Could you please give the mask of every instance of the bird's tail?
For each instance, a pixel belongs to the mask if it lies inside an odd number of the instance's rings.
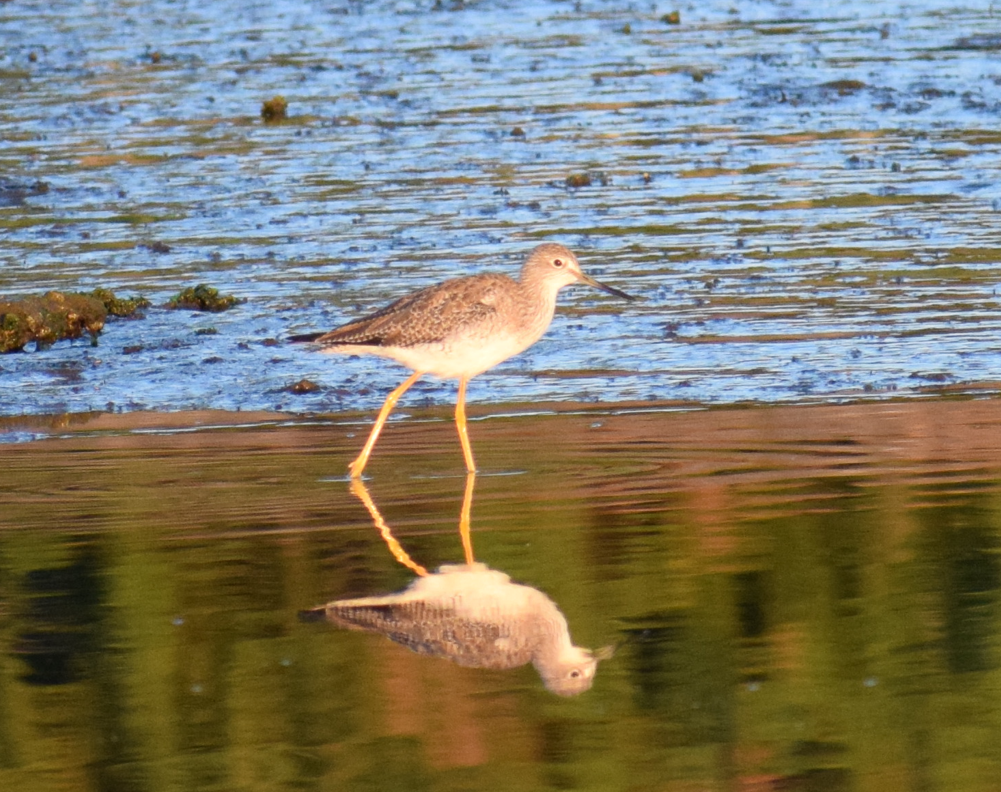
[[[300,334],[289,336],[288,341],[295,343],[307,343],[314,342],[322,336],[325,335],[325,332],[312,332],[310,333]]]
[[[326,606],[320,606],[320,607],[299,611],[298,617],[301,622],[313,622],[324,621],[326,618]]]

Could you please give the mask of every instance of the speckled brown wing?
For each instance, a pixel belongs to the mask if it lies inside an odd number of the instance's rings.
[[[378,633],[421,654],[449,659],[457,664],[472,667],[502,669],[513,668],[531,662],[534,637],[510,630],[504,623],[464,618],[447,606],[416,601],[385,603],[352,604],[349,600],[326,605],[326,618],[338,626]]]
[[[440,342],[463,327],[489,321],[496,313],[496,301],[503,288],[510,288],[507,275],[481,274],[447,281],[402,297],[391,304],[361,319],[351,322],[322,335],[309,339],[326,346],[346,345],[411,347],[416,345]]]

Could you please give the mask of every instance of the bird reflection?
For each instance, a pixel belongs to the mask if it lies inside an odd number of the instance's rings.
[[[465,553],[465,564],[444,565],[432,574],[414,562],[396,540],[361,480],[352,480],[351,491],[364,503],[395,559],[419,575],[405,590],[390,594],[334,601],[301,614],[307,619],[325,619],[340,627],[380,633],[420,654],[444,658],[463,666],[505,670],[533,663],[547,689],[561,696],[574,696],[591,688],[598,662],[609,654],[606,649],[596,653],[573,645],[565,617],[551,599],[536,588],[512,582],[508,575],[474,561],[470,530],[470,516],[475,474],[468,474],[460,521],[460,532]]]

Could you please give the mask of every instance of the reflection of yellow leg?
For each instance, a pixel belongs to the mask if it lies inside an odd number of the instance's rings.
[[[363,471],[378,437],[390,413],[401,396],[422,376],[422,372],[415,372],[388,395],[365,444],[360,454],[349,466],[350,474],[353,479],[359,478]]]
[[[466,391],[468,380],[467,376],[459,379],[459,386],[455,417],[464,456],[468,473],[475,473],[476,468],[468,435],[465,407]]]
[[[459,529],[465,556],[466,565],[475,563],[472,545],[471,534],[471,510],[476,474],[470,471],[467,475],[462,509],[460,515],[460,524]]]
[[[385,522],[370,495],[364,483],[359,479],[352,479],[349,491],[363,502],[370,514],[376,527],[396,560],[419,575],[424,576],[428,574],[426,569],[412,560],[392,534],[391,530]]]

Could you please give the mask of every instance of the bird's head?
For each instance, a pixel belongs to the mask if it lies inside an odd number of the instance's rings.
[[[563,287],[577,283],[582,283],[624,299],[631,300],[635,298],[615,288],[602,283],[584,273],[574,253],[564,246],[556,243],[545,243],[534,248],[522,268],[522,281],[540,282],[551,288],[554,293]]]

